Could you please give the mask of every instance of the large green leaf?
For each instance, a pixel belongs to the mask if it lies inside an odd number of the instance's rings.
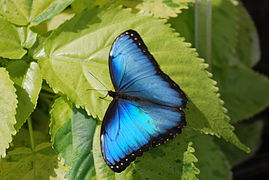
[[[9,21],[15,24],[20,25],[29,25],[31,26],[36,25],[44,21],[49,19],[54,16],[60,12],[73,2],[73,0],[45,0],[47,1],[39,0],[15,0],[17,1],[11,0],[1,0],[0,3],[0,14],[6,18]]]
[[[2,17],[0,15],[0,57],[3,57],[13,59],[19,59],[23,57],[23,55],[25,55],[27,51],[26,49],[31,48],[32,46],[35,42],[36,38],[36,34],[32,32],[29,28],[19,27],[17,27],[8,22]]]
[[[15,116],[16,112],[17,101],[15,91],[16,91],[13,85],[13,82],[10,80],[9,75],[5,68],[0,68],[0,138],[1,136],[0,143],[0,158],[1,160],[1,156],[5,156],[6,154],[6,150],[9,146],[9,144],[12,140],[12,136],[16,133],[14,126],[16,122]]]
[[[140,10],[143,13],[149,14],[154,16],[157,17],[163,18],[176,17],[178,13],[181,13],[182,9],[187,9],[190,7],[188,6],[193,6],[194,0],[157,0],[153,1],[145,1],[140,4],[139,4],[135,7]]]
[[[118,8],[112,8],[104,11],[96,9],[91,9],[80,14],[53,32],[43,44],[43,49],[35,53],[35,57],[39,59],[39,63],[44,77],[53,90],[65,94],[73,103],[86,109],[88,113],[96,117],[103,118],[109,102],[100,98],[108,92],[102,91],[96,91],[91,89],[105,89],[104,84],[108,89],[112,89],[112,85],[109,76],[107,61],[110,47],[113,41],[119,34],[128,29],[134,29],[139,32],[152,53],[160,64],[163,70],[170,75],[170,77],[178,83],[186,93],[190,101],[187,112],[188,125],[204,132],[221,136],[227,140],[232,142],[239,147],[246,150],[245,146],[241,144],[233,133],[233,127],[228,123],[222,103],[218,97],[218,88],[215,87],[216,82],[209,78],[210,74],[204,69],[208,66],[203,63],[202,59],[197,58],[197,54],[193,49],[189,48],[189,44],[184,42],[166,25],[164,21],[141,15],[130,14],[130,10],[125,10]]]
[[[58,98],[54,104],[51,113],[51,118],[52,120],[50,125],[53,144],[54,148],[59,155],[64,161],[66,166],[69,167],[66,175],[68,179],[90,179],[90,177],[94,176],[95,172],[93,160],[93,155],[91,151],[92,147],[93,135],[95,131],[96,121],[92,117],[88,117],[85,111],[73,109],[63,98]]]
[[[259,74],[248,68],[243,66],[232,66],[226,69],[219,68],[214,70],[215,77],[219,83],[220,90],[222,97],[225,101],[225,105],[228,109],[228,113],[232,118],[232,122],[237,122],[249,118],[253,116],[264,109],[269,106],[269,94],[268,96],[269,88],[269,82],[268,78],[260,74]]]
[[[150,15],[161,18],[165,18],[174,17],[178,15],[183,9],[187,9],[194,4],[194,0],[111,0],[93,0],[89,1],[81,0],[75,0],[72,4],[72,8],[77,12],[81,12],[88,7],[100,6],[101,7],[107,7],[111,5],[115,7],[121,5],[125,7],[132,8],[134,12],[139,12],[148,15]]]
[[[51,147],[51,143],[44,143],[37,145],[34,151],[32,149],[24,147],[20,147],[8,152],[8,156],[0,160],[0,173],[1,179],[6,180],[13,180],[20,179],[24,180],[33,179],[48,179],[50,175],[55,176],[54,168],[57,164],[57,157],[55,153]]]
[[[18,103],[16,117],[17,122],[15,126],[16,130],[20,129],[20,128],[36,107],[38,97],[41,87],[42,83],[42,79],[40,69],[37,63],[35,62],[28,64],[24,61],[15,61],[8,64],[7,69],[11,77],[15,84],[16,92],[18,99]]]

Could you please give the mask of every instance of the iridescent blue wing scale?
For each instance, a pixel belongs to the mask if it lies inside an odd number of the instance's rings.
[[[115,41],[112,46],[110,53],[109,60],[110,74],[115,90],[119,92],[122,92],[127,95],[143,98],[158,104],[175,107],[184,108],[186,104],[187,99],[185,95],[178,85],[167,75],[161,71],[158,64],[152,55],[151,55],[143,41],[137,32],[132,30],[128,30],[120,35]]]
[[[138,156],[142,155],[143,152],[147,151],[149,147],[159,145],[172,138],[186,125],[184,113],[181,109],[185,107],[187,99],[184,93],[174,81],[162,71],[154,58],[149,52],[147,48],[138,33],[132,30],[128,30],[120,35],[114,42],[110,51],[109,62],[110,74],[113,85],[117,94],[123,94],[125,98],[116,97],[110,104],[103,121],[101,131],[101,144],[102,154],[107,165],[115,172],[121,172]]]
[[[101,132],[101,144],[103,157],[110,168],[116,172],[120,172],[126,168],[136,157],[142,155],[143,152],[147,151],[149,147],[159,145],[172,138],[177,134],[181,132],[181,128],[185,126],[184,113],[176,108],[171,107],[132,101],[128,100],[113,100],[109,107],[105,116]]]

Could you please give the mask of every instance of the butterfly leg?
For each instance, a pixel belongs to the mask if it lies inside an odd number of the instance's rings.
[[[98,97],[101,99],[105,99],[108,95],[108,93],[103,97]]]

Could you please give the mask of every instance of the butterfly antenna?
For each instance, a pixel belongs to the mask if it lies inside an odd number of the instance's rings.
[[[89,72],[92,76],[93,77],[104,87],[105,87],[106,91],[108,91],[108,88],[95,76],[89,71]],[[105,90],[100,90],[103,91]]]
[[[101,91],[109,91],[107,90],[103,90],[90,88],[86,90],[90,90]]]

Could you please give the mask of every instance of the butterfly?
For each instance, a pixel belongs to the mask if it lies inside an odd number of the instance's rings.
[[[138,156],[140,156],[151,147],[157,146],[173,138],[176,134],[180,133],[182,128],[186,125],[185,116],[182,109],[186,107],[187,97],[177,84],[167,75],[161,70],[157,62],[151,54],[140,36],[135,30],[129,30],[124,32],[117,37],[112,45],[109,56],[109,67],[110,75],[115,91],[108,91],[108,95],[113,98],[106,112],[102,123],[100,143],[103,157],[107,165],[115,172],[121,172]]]

